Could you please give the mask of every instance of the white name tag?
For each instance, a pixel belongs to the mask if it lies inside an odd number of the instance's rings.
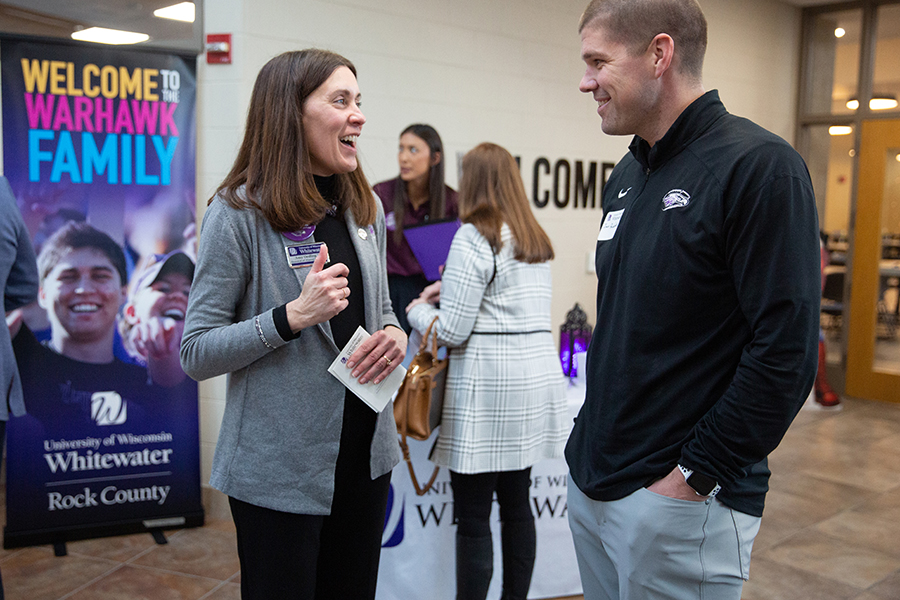
[[[285,248],[288,262],[290,267],[296,269],[298,268],[309,267],[313,264],[319,252],[320,247],[325,243],[322,242],[296,245],[286,245]],[[329,261],[326,257],[326,263]]]
[[[618,210],[607,213],[600,229],[598,237],[598,241],[606,241],[613,238],[619,225],[624,209]]]

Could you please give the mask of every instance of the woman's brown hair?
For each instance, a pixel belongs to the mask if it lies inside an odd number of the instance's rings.
[[[231,206],[238,209],[258,208],[276,231],[292,231],[320,221],[331,206],[316,189],[302,123],[304,101],[340,67],[347,67],[356,77],[356,69],[350,61],[335,53],[316,48],[283,53],[273,58],[260,70],[252,91],[243,141],[232,168],[216,192]],[[342,208],[351,211],[358,224],[365,226],[374,223],[377,209],[370,187],[361,169],[357,167],[353,172],[336,174],[336,194],[343,200]]]
[[[532,213],[515,159],[507,150],[493,143],[482,143],[467,153],[463,159],[459,196],[460,219],[465,223],[472,223],[489,243],[495,254],[502,248],[501,229],[504,222],[508,224],[515,240],[514,256],[517,260],[528,263],[541,263],[553,259],[554,253],[549,238]]]

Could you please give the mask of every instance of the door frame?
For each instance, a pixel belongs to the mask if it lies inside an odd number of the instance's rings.
[[[858,158],[856,207],[852,238],[853,242],[849,303],[849,323],[847,329],[847,353],[845,394],[855,397],[900,403],[900,376],[873,370],[877,320],[876,308],[880,290],[880,277],[879,264],[882,257],[881,215],[885,184],[885,151],[891,147],[900,147],[900,119],[879,119],[862,121]]]

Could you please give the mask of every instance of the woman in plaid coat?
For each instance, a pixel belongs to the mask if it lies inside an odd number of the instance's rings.
[[[450,469],[456,521],[457,600],[485,599],[492,575],[493,561],[489,520],[495,491],[500,508],[503,561],[503,600],[526,599],[535,557],[535,527],[529,503],[530,467],[541,459],[559,457],[568,431],[564,379],[552,335],[550,309],[552,287],[549,261],[554,257],[550,240],[531,212],[515,160],[503,147],[484,142],[465,155],[458,204],[463,225],[453,239],[441,281],[428,287],[407,309],[409,323],[422,333],[436,316],[438,341],[450,349],[450,361],[440,432],[430,460]]]

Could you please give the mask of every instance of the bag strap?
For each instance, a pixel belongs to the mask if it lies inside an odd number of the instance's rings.
[[[424,487],[420,487],[411,459],[405,433],[404,431],[400,445],[404,459],[407,464],[411,479],[417,495],[422,496],[433,486],[440,468],[439,466],[435,466],[430,478]]]
[[[411,459],[407,440],[408,422],[408,405],[407,407],[407,418],[403,419],[400,433],[401,435],[400,445],[404,460],[407,464],[413,485],[418,496],[424,495],[434,485],[440,467],[436,465],[430,478],[424,487],[420,487]],[[409,397],[407,394],[407,403]]]
[[[497,254],[492,251],[492,255],[494,266],[493,274],[488,282],[487,286],[490,286],[493,282],[497,274]]]

